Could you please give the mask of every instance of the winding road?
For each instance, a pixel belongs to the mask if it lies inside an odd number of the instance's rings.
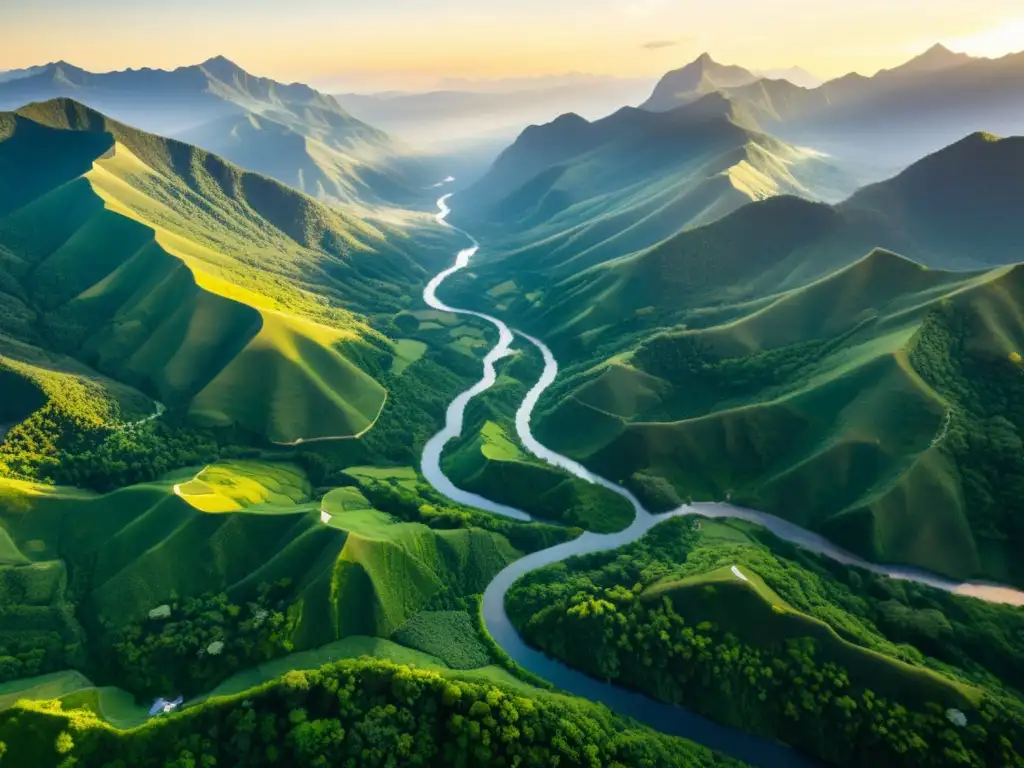
[[[651,515],[630,491],[589,471],[579,463],[546,448],[531,434],[531,416],[541,396],[557,377],[559,367],[550,349],[540,340],[521,332],[514,333],[504,322],[483,313],[449,306],[437,298],[437,289],[451,275],[467,267],[480,245],[467,233],[451,227],[468,238],[472,246],[459,252],[454,265],[435,276],[424,290],[424,300],[432,309],[477,317],[497,327],[500,340],[484,359],[484,374],[479,382],[456,398],[448,408],[445,427],[425,446],[421,467],[424,475],[438,491],[455,501],[519,520],[532,519],[526,513],[457,488],[442,472],[439,459],[446,443],[462,434],[465,408],[471,400],[496,382],[495,362],[509,355],[516,334],[539,349],[545,362],[541,377],[525,397],[515,416],[519,440],[530,453],[587,481],[602,486],[627,499],[635,509],[634,522],[625,530],[611,534],[586,533],[574,540],[530,554],[509,565],[494,578],[485,591],[482,607],[485,625],[496,642],[521,666],[572,694],[598,702],[666,733],[682,736],[753,765],[768,768],[815,765],[784,745],[709,721],[683,708],[661,703],[643,695],[584,675],[524,643],[504,610],[505,595],[514,582],[527,573],[574,556],[618,548],[637,540],[655,525],[674,516],[696,514],[711,518],[730,518],[746,520],[764,526],[780,538],[847,565],[853,565],[891,578],[913,581],[944,590],[996,602],[1024,605],[1024,591],[980,582],[958,583],[915,568],[873,564],[839,547],[824,538],[776,516],[721,503],[696,503],[659,515]],[[450,194],[439,199],[437,221],[447,226]]]

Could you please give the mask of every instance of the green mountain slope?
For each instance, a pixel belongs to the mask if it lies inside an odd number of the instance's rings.
[[[558,272],[558,250],[548,253],[541,247],[482,264],[475,280],[463,282],[461,296],[483,307],[499,307],[520,323],[539,331],[557,351],[588,354],[600,346],[617,344],[631,334],[680,325],[701,327],[721,323],[756,310],[777,293],[803,286],[853,262],[876,247],[898,252],[928,266],[946,269],[982,269],[1014,263],[1024,257],[1019,245],[1024,235],[1013,205],[1024,192],[1019,138],[998,140],[986,134],[975,134],[918,162],[891,180],[867,187],[835,207],[787,196],[752,203],[709,225],[688,230],[640,252],[585,268],[586,262],[569,261],[577,269]],[[488,291],[505,286],[493,296]]]
[[[428,274],[410,254],[417,249],[409,235],[391,225],[375,225],[322,205],[269,179],[243,171],[199,149],[129,128],[71,101],[56,100],[1,117],[0,170],[5,181],[0,199],[0,252],[3,256],[3,289],[22,308],[0,329],[31,344],[64,352],[209,424],[236,424],[276,441],[359,435],[374,423],[387,398],[384,388],[340,350],[345,347],[386,350],[390,342],[370,328],[362,313],[396,311],[403,306],[402,292]]]
[[[573,274],[592,265],[647,248],[684,229],[718,220],[749,202],[783,194],[840,199],[847,188],[842,174],[819,157],[742,126],[726,101],[715,95],[670,112],[657,114],[629,108],[592,123],[568,114],[545,126],[528,128],[497,160],[485,176],[457,198],[454,217],[488,242],[487,254],[507,257],[506,263],[494,266],[494,272],[526,271],[542,273],[548,278]]]
[[[1002,139],[987,133],[976,133],[916,163],[890,181],[866,187],[842,204],[841,210],[870,210],[883,216],[907,239],[909,252],[931,264],[947,266],[1008,264],[1024,260],[1024,249],[1021,245],[1021,229],[1015,201],[1020,199],[1024,174],[1024,137]]]
[[[1019,582],[1023,575],[1011,562],[1017,527],[1006,514],[991,520],[998,503],[974,503],[974,475],[994,460],[994,448],[961,446],[956,435],[975,424],[993,440],[992,427],[979,424],[977,387],[1008,387],[1001,398],[1024,393],[1013,354],[1024,344],[1024,325],[1014,307],[1024,289],[1019,266],[974,274],[931,271],[887,252],[875,252],[854,265],[719,326],[657,335],[615,360],[568,381],[537,427],[538,438],[633,488],[652,506],[671,509],[689,497],[732,501],[771,512],[828,535],[846,547],[878,561],[909,563],[960,578],[980,576]],[[971,329],[970,347],[947,350],[962,367],[957,381],[944,380],[934,373],[933,326],[946,312]],[[1010,410],[1007,428],[1014,435],[1021,426]]]
[[[264,174],[322,199],[354,203],[416,205],[422,202],[418,190],[428,182],[427,172],[386,134],[352,117],[331,97],[302,84],[285,85],[266,78],[255,77],[221,56],[199,64],[170,71],[145,69],[97,74],[60,62],[42,67],[38,73],[0,84],[0,109],[16,110],[26,104],[58,98],[72,98],[121,121],[161,135],[172,136],[222,156],[244,168]]]
[[[1024,421],[1011,403],[1020,395],[1021,336],[1019,246],[1024,237],[1012,202],[1022,198],[1019,140],[977,134],[924,159],[887,182],[865,188],[836,207],[785,196],[749,204],[717,222],[683,232],[648,250],[558,275],[556,256],[528,261],[513,254],[481,265],[459,285],[459,297],[547,340],[566,373],[542,402],[533,427],[541,441],[635,490],[651,507],[671,509],[689,498],[732,500],[795,520],[875,560],[910,563],[961,578],[976,576],[1020,582],[1024,574],[1011,562],[1017,528],[1012,478],[1024,475],[1015,451]]]
[[[964,763],[1010,766],[1024,764],[1024,719],[1021,715],[1019,640],[1013,640],[1022,619],[1019,607],[987,603],[918,584],[894,580],[813,555],[747,522],[685,516],[662,522],[638,541],[618,550],[578,557],[529,573],[512,586],[506,602],[510,618],[530,644],[598,679],[607,679],[735,727],[782,741],[826,765],[955,766]],[[940,742],[956,749],[935,749]]]
[[[110,654],[118,632],[146,621],[150,611],[163,604],[208,593],[224,592],[232,603],[242,605],[258,596],[261,585],[287,581],[288,622],[285,638],[299,651],[352,635],[388,636],[442,593],[455,597],[479,593],[492,577],[520,554],[501,535],[475,528],[434,530],[422,524],[401,522],[374,508],[359,491],[347,487],[330,492],[320,503],[311,500],[305,474],[296,468],[256,462],[231,462],[204,469],[199,475],[126,488],[104,496],[4,479],[0,488],[0,529],[7,544],[2,552],[3,566],[67,567],[75,576],[76,617],[85,624],[93,660]],[[121,685],[132,686],[119,678],[121,660],[104,672]]]

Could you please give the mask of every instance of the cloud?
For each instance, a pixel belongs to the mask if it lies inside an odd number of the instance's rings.
[[[640,47],[646,50],[656,50],[678,46],[681,41],[677,40],[654,40],[642,44]]]

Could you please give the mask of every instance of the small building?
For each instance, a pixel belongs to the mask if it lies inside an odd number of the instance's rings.
[[[163,714],[168,714],[180,706],[183,702],[183,697],[180,696],[173,700],[168,700],[161,697],[155,700],[149,711],[150,716],[157,716]]]

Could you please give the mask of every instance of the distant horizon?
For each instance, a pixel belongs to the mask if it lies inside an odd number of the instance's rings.
[[[0,72],[64,60],[95,73],[140,68],[175,69],[222,54],[254,74],[285,82],[303,82],[328,91],[432,91],[448,81],[480,81],[558,77],[573,72],[625,79],[650,79],[682,66],[707,50],[718,61],[758,71],[799,67],[826,81],[854,72],[866,75],[900,64],[937,43],[970,55],[995,58],[1024,49],[1024,14],[1017,0],[987,0],[984,8],[965,8],[956,0],[870,0],[855,7],[840,0],[781,0],[769,9],[755,0],[729,0],[714,7],[681,8],[671,0],[642,0],[626,5],[613,0],[495,1],[484,8],[464,0],[436,0],[428,6],[408,0],[352,0],[342,8],[323,0],[294,0],[287,8],[272,0],[223,0],[219,2],[138,0],[126,9],[113,0],[41,0],[0,9],[0,26],[9,37],[0,49]]]
[[[251,75],[286,84],[305,84],[325,93],[340,93],[367,94],[395,92],[417,93],[448,90],[490,90],[504,84],[500,90],[528,89],[532,87],[554,87],[591,80],[655,81],[668,72],[685,66],[708,54],[716,63],[743,67],[755,73],[790,70],[800,70],[824,82],[851,74],[858,74],[871,77],[881,71],[903,64],[937,46],[944,46],[953,53],[966,53],[976,59],[997,59],[1024,53],[1024,48],[997,56],[982,56],[954,49],[940,42],[934,43],[887,66],[868,72],[849,71],[833,77],[822,77],[815,71],[799,64],[780,65],[768,67],[752,67],[736,61],[727,60],[711,51],[704,51],[657,72],[645,75],[635,75],[572,70],[540,74],[485,77],[439,76],[432,82],[421,87],[358,87],[385,73],[348,72],[321,79],[291,79],[256,70],[225,54],[215,53],[196,60],[164,66],[148,65],[128,65],[112,69],[94,69],[66,57],[14,67],[0,67],[0,73],[54,65],[61,62],[94,74],[105,74],[128,71],[172,71],[201,65],[216,58],[225,58]]]

